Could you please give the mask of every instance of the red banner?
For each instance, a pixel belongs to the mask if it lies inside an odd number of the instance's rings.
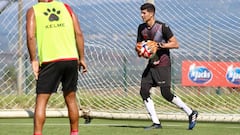
[[[183,61],[182,64],[182,85],[185,86],[214,86],[219,87],[217,86],[232,87],[240,87],[240,62],[217,62],[197,61]]]

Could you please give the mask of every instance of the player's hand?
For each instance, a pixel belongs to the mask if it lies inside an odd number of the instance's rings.
[[[85,73],[87,72],[87,66],[84,60],[79,60],[79,64],[78,62],[79,67],[79,71],[80,71],[82,67],[82,71],[80,72]]]
[[[142,55],[141,50],[142,46],[142,42],[138,42],[135,47],[135,49],[139,57],[143,56]]]
[[[39,62],[36,60],[32,60],[34,61],[31,61],[32,68],[34,73],[35,79],[38,80],[39,70]]]

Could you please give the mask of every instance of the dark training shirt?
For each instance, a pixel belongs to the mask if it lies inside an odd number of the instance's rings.
[[[173,36],[173,34],[171,30],[168,25],[165,24],[159,21],[155,21],[155,24],[150,28],[148,27],[146,23],[140,24],[138,28],[137,42],[140,42],[150,40],[160,43],[167,43],[169,39]],[[162,66],[166,66],[170,65],[170,53],[169,49],[162,49],[162,48],[157,51],[155,56],[149,59],[149,64],[151,64],[151,66],[156,67]]]

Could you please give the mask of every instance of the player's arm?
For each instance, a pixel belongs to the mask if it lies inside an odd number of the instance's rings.
[[[84,40],[83,33],[82,33],[80,25],[77,17],[74,12],[71,12],[73,23],[74,27],[75,35],[77,46],[78,53],[79,57],[79,65],[83,67],[83,72],[87,72],[87,67],[85,63],[84,54]]]
[[[169,26],[165,24],[163,24],[162,29],[163,34],[163,38],[168,42],[166,43],[158,43],[159,47],[162,48],[170,49],[179,48],[179,46],[178,42],[176,38],[173,34]]]
[[[135,51],[136,51],[138,56],[141,57],[142,56],[141,52],[142,42],[137,42],[135,46]]]
[[[30,57],[31,62],[33,70],[35,77],[35,79],[38,79],[39,65],[39,63],[37,59],[36,44],[36,40],[35,36],[36,26],[35,17],[33,8],[31,8],[27,11],[26,18],[26,24],[27,40],[27,46]]]
[[[30,8],[27,12],[26,19],[26,23],[27,39],[27,43],[28,51],[30,56],[30,60],[33,61],[37,59],[36,54],[37,54],[36,51],[36,45],[35,30],[35,25],[36,27],[35,21],[35,17],[34,13],[33,8]]]
[[[141,34],[142,25],[139,25],[138,27],[137,40],[135,47],[135,51],[136,51],[138,56],[141,57],[142,56],[141,53],[142,41],[144,40]]]
[[[177,40],[175,36],[172,36],[168,41],[167,43],[158,43],[158,45],[160,48],[164,48],[169,49],[179,48],[179,45]]]

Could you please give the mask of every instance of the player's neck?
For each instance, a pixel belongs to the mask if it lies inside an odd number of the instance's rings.
[[[54,0],[38,0],[38,2],[52,2]]]
[[[148,28],[152,28],[152,27],[155,23],[155,19],[153,18],[147,22],[147,24]]]

